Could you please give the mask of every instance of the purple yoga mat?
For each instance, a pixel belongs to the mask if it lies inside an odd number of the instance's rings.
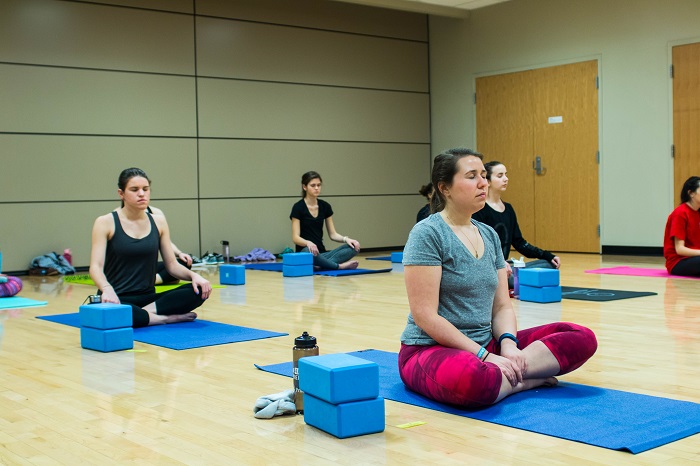
[[[669,274],[665,269],[622,266],[614,267],[602,268],[591,270],[587,270],[586,273],[605,274],[635,276],[655,277],[660,278],[698,279],[700,279],[700,277],[678,276]]]

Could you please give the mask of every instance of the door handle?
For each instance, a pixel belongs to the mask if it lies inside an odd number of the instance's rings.
[[[541,158],[540,156],[536,156],[534,161],[533,164],[533,170],[534,170],[536,174],[541,176],[546,174],[546,168],[542,167],[542,163]]]

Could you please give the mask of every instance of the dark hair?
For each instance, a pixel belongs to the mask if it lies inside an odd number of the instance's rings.
[[[320,174],[318,172],[314,171],[308,171],[302,175],[301,182],[302,185],[305,186],[314,179],[318,178],[321,182],[323,181]],[[306,192],[302,187],[302,193],[301,191],[302,198],[305,198],[306,194]]]
[[[132,167],[123,170],[119,176],[118,183],[118,189],[124,190],[130,179],[134,177],[141,177],[146,178],[150,185],[151,181],[143,170],[138,168]]]
[[[431,181],[427,184],[422,186],[419,191],[419,194],[429,199],[433,191],[433,185]]]
[[[700,185],[700,177],[696,176],[692,176],[686,180],[682,188],[680,195],[681,204],[690,201],[690,192],[696,191]]]
[[[126,186],[131,178],[138,177],[143,177],[148,181],[150,186],[151,181],[143,170],[138,168],[132,167],[123,170],[119,176],[118,181],[118,188],[123,191],[125,190]],[[122,199],[121,206],[124,207],[124,202]]]
[[[431,176],[434,189],[434,194],[431,199],[430,204],[431,213],[439,212],[443,210],[446,204],[444,196],[440,190],[441,183],[449,187],[452,185],[453,178],[457,171],[457,163],[462,157],[473,156],[483,160],[482,154],[467,148],[454,148],[442,152],[436,156],[433,163],[432,176]]]
[[[491,179],[492,174],[494,166],[502,165],[504,164],[496,160],[485,163],[484,166],[487,173],[486,178],[489,182]]]

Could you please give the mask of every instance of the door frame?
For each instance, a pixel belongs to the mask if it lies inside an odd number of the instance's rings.
[[[598,76],[598,119],[597,123],[598,131],[598,149],[599,153],[598,172],[598,214],[599,236],[598,253],[601,254],[602,250],[604,231],[604,226],[601,219],[604,218],[604,193],[603,189],[604,184],[602,167],[605,159],[601,148],[603,144],[602,121],[602,96],[604,87],[604,80],[602,76],[602,65],[603,59],[602,54],[593,54],[573,58],[516,67],[512,67],[484,72],[474,73],[471,79],[472,106],[472,130],[475,147],[478,147],[477,130],[477,111],[474,99],[476,95],[476,80],[479,78],[526,71],[557,66],[566,65],[595,60],[598,66],[597,74]],[[670,57],[671,48],[669,48],[669,61]],[[671,177],[673,177],[672,169],[671,171]],[[685,43],[692,43],[692,40]],[[672,86],[672,81],[668,86]],[[671,129],[671,139],[673,134]]]
[[[676,196],[679,194],[676,190],[674,185],[675,181],[674,177],[675,169],[675,160],[671,153],[674,142],[674,134],[673,81],[670,72],[673,62],[673,48],[677,46],[700,43],[700,35],[693,38],[687,38],[679,40],[669,41],[667,47],[667,72],[668,118],[668,156],[669,163],[667,168],[668,172],[669,188],[667,212],[672,212],[677,206],[677,200]]]

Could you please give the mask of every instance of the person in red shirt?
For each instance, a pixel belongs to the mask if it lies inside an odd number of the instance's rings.
[[[664,239],[664,255],[668,272],[673,275],[686,276],[700,276],[700,214],[698,210],[700,206],[700,176],[691,176],[684,184],[680,194],[681,204],[669,215],[666,225]]]

